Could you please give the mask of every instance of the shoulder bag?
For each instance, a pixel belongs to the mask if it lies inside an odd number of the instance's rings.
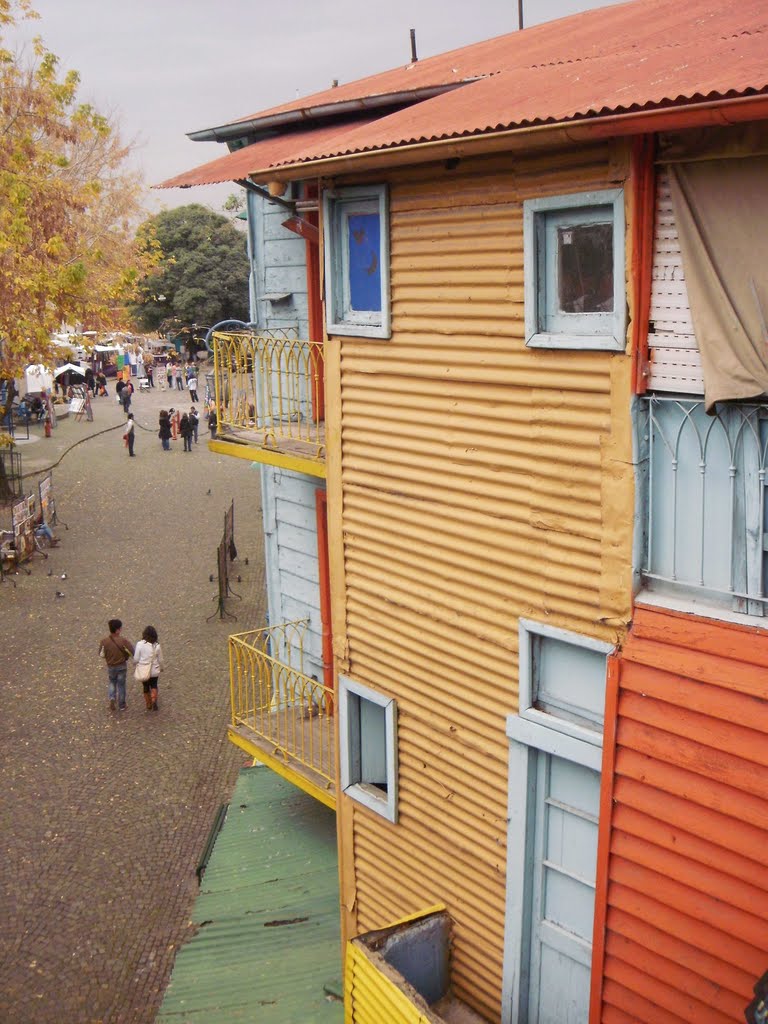
[[[148,663],[137,663],[134,672],[134,678],[136,682],[145,683],[150,679],[152,674],[152,665],[155,655],[155,647],[153,644],[151,657]]]

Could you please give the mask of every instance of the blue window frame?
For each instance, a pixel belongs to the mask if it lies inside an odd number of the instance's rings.
[[[612,350],[623,351],[626,345],[625,230],[623,190],[615,189],[526,200],[524,204],[524,272],[526,344],[530,347]]]
[[[383,185],[332,190],[324,192],[324,231],[327,329],[330,333],[376,337],[390,337],[389,288],[389,237],[387,190]]]

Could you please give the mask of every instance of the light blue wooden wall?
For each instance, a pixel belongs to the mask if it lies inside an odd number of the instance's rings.
[[[286,209],[271,203],[252,193],[248,193],[249,241],[251,256],[251,317],[261,328],[296,328],[302,338],[308,336],[305,241],[297,235],[283,228],[282,224],[290,215]],[[287,301],[275,302],[265,299],[264,295],[291,292]],[[291,199],[290,191],[284,198]]]
[[[269,621],[273,625],[307,617],[311,622],[305,638],[305,673],[322,681],[322,627],[320,609],[315,490],[325,485],[322,481],[262,464],[261,473]],[[296,327],[300,337],[308,337],[305,241],[281,226],[290,214],[285,209],[270,203],[255,194],[248,193],[249,252],[251,257],[251,319],[261,328]],[[292,292],[288,301],[277,303],[262,298],[266,294]]]
[[[269,615],[272,624],[308,618],[310,623],[305,639],[305,673],[322,681],[322,626],[320,607],[315,491],[324,484],[318,479],[264,465],[262,472],[262,487]]]

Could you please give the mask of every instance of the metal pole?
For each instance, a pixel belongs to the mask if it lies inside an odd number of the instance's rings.
[[[522,30],[524,26],[523,21],[523,4],[524,0],[518,0],[518,29]]]
[[[411,63],[416,63],[418,59],[416,47],[416,36],[415,29],[411,27],[410,32],[411,54]]]

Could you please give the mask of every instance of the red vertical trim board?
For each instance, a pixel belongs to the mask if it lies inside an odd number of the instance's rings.
[[[606,930],[608,880],[614,787],[614,779],[620,670],[620,660],[618,655],[611,655],[607,662],[606,696],[601,777],[601,785],[593,936],[589,1024],[599,1024],[602,1004]]]

